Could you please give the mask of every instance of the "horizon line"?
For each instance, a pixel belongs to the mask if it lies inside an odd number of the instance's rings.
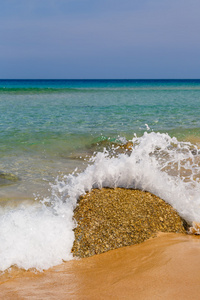
[[[121,78],[87,78],[81,79],[83,78],[0,78],[0,81],[9,80],[74,80],[72,81],[85,80],[97,81],[106,80],[125,80],[123,81],[130,80],[144,80],[148,81],[153,80],[200,80],[200,78],[125,78],[127,79]]]

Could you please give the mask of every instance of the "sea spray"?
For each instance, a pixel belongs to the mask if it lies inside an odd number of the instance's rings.
[[[187,222],[200,221],[200,196],[199,198],[200,187],[199,180],[200,172],[198,147],[188,142],[180,142],[175,138],[171,138],[168,134],[153,133],[146,133],[141,137],[134,137],[132,141],[133,147],[131,154],[125,153],[114,155],[110,155],[108,151],[99,152],[90,159],[91,164],[81,173],[75,176],[69,175],[52,187],[55,196],[58,192],[66,199],[78,199],[78,197],[93,188],[110,187],[120,187],[146,190],[160,197],[167,202],[172,205]]]
[[[62,263],[62,261],[72,259],[72,256],[70,252],[74,240],[72,216],[72,211],[69,211],[63,204],[63,214],[57,215],[49,208],[39,205],[29,206],[21,205],[14,209],[2,209],[0,213],[0,270],[4,271],[8,268],[13,265],[26,269],[35,268],[39,270],[47,269],[52,266]]]
[[[71,249],[73,244],[74,238],[73,229],[75,225],[73,218],[73,211],[76,206],[79,196],[94,188],[109,187],[113,188],[120,187],[146,190],[158,196],[173,206],[178,212],[188,223],[192,223],[193,221],[200,222],[200,213],[199,154],[197,146],[184,142],[179,142],[176,138],[172,138],[167,134],[151,132],[152,133],[146,133],[141,137],[134,136],[132,140],[132,151],[127,151],[118,154],[117,147],[110,152],[106,149],[102,152],[96,153],[90,160],[87,167],[83,172],[66,175],[61,179],[57,179],[53,185],[51,182],[51,196],[45,198],[38,204],[37,202],[32,206],[24,204],[15,208],[3,207],[0,212],[0,270],[4,270],[13,265],[26,269],[33,268],[40,270],[46,269],[52,266],[60,263],[64,260],[72,259]]]

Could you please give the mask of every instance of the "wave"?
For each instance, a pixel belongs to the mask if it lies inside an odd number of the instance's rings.
[[[82,90],[84,91],[84,89],[72,88],[51,88],[33,87],[29,87],[25,88],[19,87],[13,88],[15,87],[0,87],[0,94],[2,93],[19,94],[36,94],[53,93],[59,93],[74,92]]]
[[[200,223],[200,152],[197,146],[187,142],[179,142],[175,137],[171,138],[168,134],[151,132],[149,133],[145,132],[142,137],[134,136],[127,149],[122,152],[118,151],[120,146],[116,147],[112,147],[111,152],[105,149],[101,152],[95,153],[91,158],[85,170],[79,173],[75,170],[73,174],[65,175],[62,179],[58,179],[51,185],[51,196],[41,199],[39,205],[37,202],[32,206],[24,204],[16,208],[8,207],[1,208],[0,215],[0,270],[4,271],[13,265],[26,269],[35,268],[39,270],[47,269],[52,266],[59,264],[64,260],[72,259],[71,249],[73,244],[74,238],[73,229],[76,225],[73,219],[73,211],[76,207],[78,198],[82,195],[94,188],[110,187],[112,188],[119,187],[137,189],[148,191],[158,196],[173,206],[184,219],[190,224],[194,221]]]
[[[0,87],[0,94],[51,94],[60,93],[58,94],[65,93],[97,93],[108,92],[106,93],[112,92],[116,92],[126,91],[124,92],[134,91],[138,92],[139,91],[146,91],[150,92],[157,91],[190,91],[199,91],[200,87],[198,86],[188,86],[162,87],[157,86],[155,87],[149,86],[151,87],[143,87],[145,86],[139,87],[116,87],[118,86],[110,87],[89,87],[85,86],[87,87],[55,87]]]

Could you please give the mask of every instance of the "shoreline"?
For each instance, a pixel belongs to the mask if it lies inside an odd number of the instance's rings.
[[[101,254],[86,258],[69,261],[41,273],[37,273],[15,269],[9,275],[4,274],[0,281],[1,296],[5,299],[58,299],[99,299],[187,299],[198,298],[200,291],[199,281],[200,271],[199,267],[200,261],[200,238],[196,236],[184,234],[166,233],[159,233],[157,237],[148,240],[140,244],[131,246],[124,247]]]

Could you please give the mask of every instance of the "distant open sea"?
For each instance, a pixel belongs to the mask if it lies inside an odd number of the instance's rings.
[[[105,186],[114,187],[119,186],[147,190],[159,196],[176,208],[180,214],[189,222],[200,221],[199,147],[200,143],[200,80],[0,80],[0,270],[5,270],[14,265],[24,269],[35,268],[42,270],[72,258],[70,251],[74,240],[73,229],[73,211],[79,196],[92,188]],[[130,140],[133,144],[133,152],[117,154],[116,149]]]

